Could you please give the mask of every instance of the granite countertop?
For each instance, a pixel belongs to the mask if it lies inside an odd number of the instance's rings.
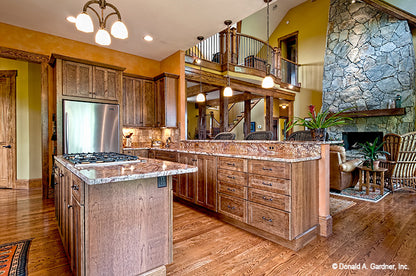
[[[167,176],[195,172],[198,170],[196,166],[187,165],[174,162],[164,161],[154,159],[140,158],[136,161],[116,162],[97,164],[85,164],[75,165],[67,161],[62,156],[58,156],[54,159],[79,177],[88,185],[102,184],[106,183],[126,181],[138,179],[152,178],[162,176]]]

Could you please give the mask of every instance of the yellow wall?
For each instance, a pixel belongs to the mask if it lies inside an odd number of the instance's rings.
[[[42,177],[41,146],[41,69],[39,64],[34,64],[26,62],[0,58],[0,70],[17,70],[16,87],[16,137],[17,159],[17,179],[25,180],[30,179],[38,179]]]
[[[294,115],[300,117],[307,117],[308,105],[313,104],[319,110],[322,104],[322,91],[323,69],[325,49],[329,7],[329,0],[317,0],[313,2],[308,1],[288,11],[284,18],[272,34],[270,38],[270,43],[274,46],[278,46],[278,38],[285,36],[298,31],[298,63],[302,65],[299,72],[299,81],[302,87],[300,92],[296,96],[294,104]]]
[[[67,56],[98,62],[109,64],[126,68],[125,72],[151,77],[160,74],[161,65],[159,61],[154,60],[113,50],[103,47],[84,43],[60,37],[18,27],[2,23],[0,23],[0,46],[26,51],[39,54],[48,55],[55,53]]]

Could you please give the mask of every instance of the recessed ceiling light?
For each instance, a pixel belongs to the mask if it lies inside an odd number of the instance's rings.
[[[65,19],[68,21],[72,23],[75,23],[76,22],[76,18],[73,16],[69,16]]]
[[[153,37],[149,35],[146,35],[144,38],[144,40],[149,41],[153,41]]]

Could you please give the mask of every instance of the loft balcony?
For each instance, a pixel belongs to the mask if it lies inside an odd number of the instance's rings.
[[[255,37],[243,34],[237,32],[235,28],[227,29],[204,40],[199,43],[185,52],[185,63],[194,64],[197,59],[201,60],[201,67],[206,68],[220,72],[228,71],[238,73],[241,79],[246,75],[248,80],[250,79],[249,75],[263,78],[269,72],[274,78],[274,82],[282,88],[288,88],[294,91],[299,91],[301,85],[298,80],[299,70],[299,64],[282,57],[280,48],[272,47],[266,42]],[[227,62],[229,62],[229,70],[227,70]]]

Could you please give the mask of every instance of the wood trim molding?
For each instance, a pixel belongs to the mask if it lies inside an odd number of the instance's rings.
[[[52,53],[49,63],[52,66],[54,66],[56,59],[60,59],[64,60],[71,61],[79,63],[87,64],[89,65],[102,67],[106,68],[120,71],[124,71],[126,68],[98,62],[80,59],[66,56],[58,54]]]
[[[378,0],[362,0],[366,3],[376,8],[377,9],[382,11],[386,13],[399,19],[406,20],[414,27],[416,27],[416,16],[403,10],[392,5],[384,1]]]
[[[33,189],[33,188],[37,189],[42,187],[42,179],[40,178],[38,179],[19,179],[15,181],[15,189]]]
[[[403,115],[407,114],[405,108],[394,108],[390,109],[380,109],[372,110],[352,111],[340,113],[340,115],[352,118],[363,118],[370,117],[391,116],[396,116]],[[332,115],[333,113],[329,114]]]
[[[17,60],[27,61],[31,62],[36,63],[48,62],[49,58],[48,56],[40,54],[33,53],[15,49],[4,47],[0,47],[0,57],[5,58]]]

